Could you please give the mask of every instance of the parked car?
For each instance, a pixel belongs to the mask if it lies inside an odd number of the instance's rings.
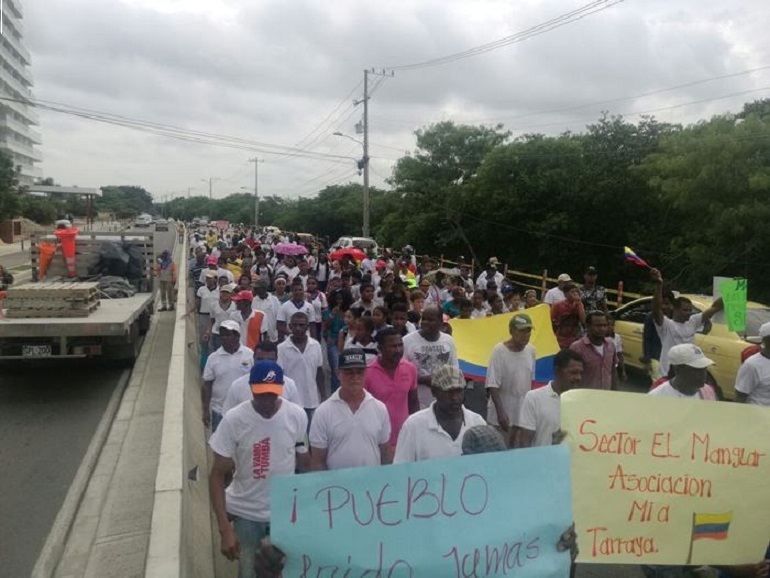
[[[330,251],[334,251],[338,249],[347,249],[356,248],[365,252],[371,248],[378,254],[379,250],[377,242],[373,239],[365,237],[356,237],[342,236],[330,246]]]
[[[141,214],[134,220],[134,226],[139,227],[149,227],[153,222],[153,217],[148,214]]]
[[[747,302],[746,331],[742,333],[730,331],[727,326],[724,311],[717,312],[701,331],[696,334],[695,342],[715,364],[708,369],[708,381],[719,389],[726,399],[733,399],[736,374],[743,360],[743,354],[758,342],[759,328],[763,323],[770,321],[770,307],[754,302]],[[647,314],[651,312],[652,297],[646,297],[628,303],[615,311],[613,315],[616,321],[614,330],[622,337],[625,362],[626,367],[642,370],[644,366],[641,360],[643,351],[643,325]],[[692,301],[694,314],[704,311],[710,307],[713,301],[712,296],[681,294]]]
[[[168,220],[161,218],[154,220],[154,222],[156,231],[168,231],[169,229],[169,225]]]

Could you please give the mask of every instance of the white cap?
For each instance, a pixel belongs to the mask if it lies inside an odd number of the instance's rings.
[[[713,365],[714,361],[705,356],[701,348],[693,344],[680,344],[671,347],[668,353],[668,360],[669,364],[674,366],[681,365],[686,365],[694,368],[698,368],[702,369]]]
[[[765,322],[767,323],[762,324],[759,329],[759,336],[762,338],[770,337],[770,322]]]
[[[220,292],[224,291],[227,292],[233,293],[236,287],[236,285],[232,283],[224,285],[220,288]]]
[[[220,331],[222,328],[237,332],[240,336],[241,327],[239,323],[233,320],[224,320],[220,326]]]
[[[560,274],[557,278],[558,282],[568,282],[572,281],[572,280],[569,274],[563,273],[564,274]]]

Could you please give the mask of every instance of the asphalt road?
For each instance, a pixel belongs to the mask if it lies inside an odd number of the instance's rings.
[[[110,399],[125,370],[97,362],[67,361],[50,363],[40,363],[35,366],[0,367],[0,462],[2,469],[0,481],[0,578],[15,578],[29,576]],[[172,246],[175,232],[156,234],[155,246],[156,252]],[[10,267],[28,262],[28,253],[16,253],[2,257],[3,264]]]
[[[16,578],[29,575],[110,398],[124,370],[89,366],[69,362],[14,369],[3,367],[0,373],[0,461],[3,465],[0,477],[0,561],[0,578]]]

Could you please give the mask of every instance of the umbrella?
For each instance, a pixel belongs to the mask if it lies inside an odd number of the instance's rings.
[[[455,268],[441,268],[436,270],[433,270],[424,275],[423,278],[427,278],[433,282],[435,282],[436,274],[440,272],[441,273],[448,277],[459,277],[460,273],[459,269]]]
[[[363,261],[366,257],[365,252],[360,249],[354,247],[339,249],[333,252],[330,256],[331,261],[337,260],[341,260],[343,256],[347,255],[351,256],[354,260],[359,261]]]
[[[294,256],[307,254],[308,252],[307,248],[303,246],[290,243],[279,243],[273,247],[273,251],[278,254]]]

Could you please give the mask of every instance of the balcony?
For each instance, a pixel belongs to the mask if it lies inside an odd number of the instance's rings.
[[[11,46],[13,50],[17,53],[25,65],[29,65],[31,62],[31,57],[29,52],[13,34],[9,33],[8,34],[4,34],[1,38],[3,42]]]
[[[29,88],[26,86],[17,78],[4,66],[0,62],[0,79],[13,91],[19,94],[15,95],[7,95],[10,96],[14,96],[22,98],[31,98],[32,94]]]
[[[4,0],[5,6],[9,7],[16,18],[23,19],[23,8],[21,4],[16,0]]]
[[[5,100],[0,102],[4,106],[15,112],[30,122],[28,124],[39,125],[39,115],[33,107],[14,101]]]
[[[0,117],[0,127],[5,127],[31,140],[36,144],[41,144],[42,140],[41,135],[38,131],[34,130],[28,125],[17,120],[9,115],[4,116],[6,117]]]
[[[4,148],[18,155],[29,158],[38,162],[42,161],[42,154],[31,146],[27,145],[6,136],[0,137],[0,148]]]

